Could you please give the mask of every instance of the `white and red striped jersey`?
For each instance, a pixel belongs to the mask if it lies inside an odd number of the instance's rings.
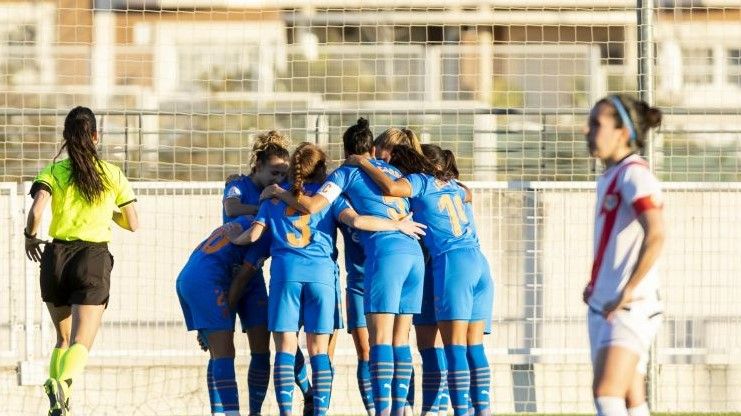
[[[615,299],[629,279],[635,267],[644,235],[643,230],[637,219],[640,214],[649,209],[662,207],[663,203],[662,194],[659,182],[650,171],[645,160],[637,155],[630,155],[604,172],[597,181],[597,198],[594,237],[594,260],[590,282],[591,292],[588,302],[591,307],[599,311],[608,303]],[[634,290],[634,299],[654,310],[660,308],[658,291],[659,283],[656,265],[655,264]]]

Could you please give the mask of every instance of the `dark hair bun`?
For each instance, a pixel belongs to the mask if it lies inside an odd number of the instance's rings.
[[[358,129],[363,130],[367,129],[369,125],[369,124],[368,120],[362,117],[360,117],[357,121],[357,123],[356,124]]]
[[[652,107],[647,110],[646,115],[646,122],[649,128],[653,128],[659,126],[662,120],[662,114],[661,110],[655,107]]]

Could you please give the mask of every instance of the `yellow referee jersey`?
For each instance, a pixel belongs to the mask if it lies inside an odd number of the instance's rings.
[[[111,238],[111,223],[114,209],[119,208],[136,201],[132,187],[122,171],[117,166],[101,160],[101,168],[106,188],[100,200],[94,204],[88,203],[71,182],[71,163],[69,158],[61,161],[47,165],[35,178],[31,191],[32,196],[40,189],[45,189],[51,193],[52,199],[52,219],[48,235],[56,239],[69,241],[80,240],[91,242],[108,242]]]

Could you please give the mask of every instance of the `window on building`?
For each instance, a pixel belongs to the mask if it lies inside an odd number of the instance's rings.
[[[727,82],[741,87],[741,48],[733,48],[726,51],[727,57]]]
[[[683,48],[682,51],[683,76],[685,84],[711,84],[713,81],[713,53],[711,48]]]

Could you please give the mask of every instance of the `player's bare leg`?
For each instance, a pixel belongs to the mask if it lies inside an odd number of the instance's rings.
[[[627,415],[626,398],[631,385],[634,381],[639,355],[625,347],[609,346],[599,351],[595,364],[593,386],[593,395],[598,415],[610,416]]]
[[[647,404],[646,393],[645,375],[638,371],[636,371],[626,397],[626,406],[628,410],[628,414],[631,416],[648,416],[651,414]]]
[[[44,389],[49,399],[50,403],[48,414],[52,416],[61,415],[63,411],[62,406],[66,404],[58,400],[59,393],[58,378],[61,371],[61,361],[64,354],[68,350],[71,334],[71,328],[72,322],[70,306],[55,306],[47,301],[46,305],[53,324],[55,329],[56,337],[56,341],[54,349],[51,355],[49,367],[49,377],[44,384]]]

